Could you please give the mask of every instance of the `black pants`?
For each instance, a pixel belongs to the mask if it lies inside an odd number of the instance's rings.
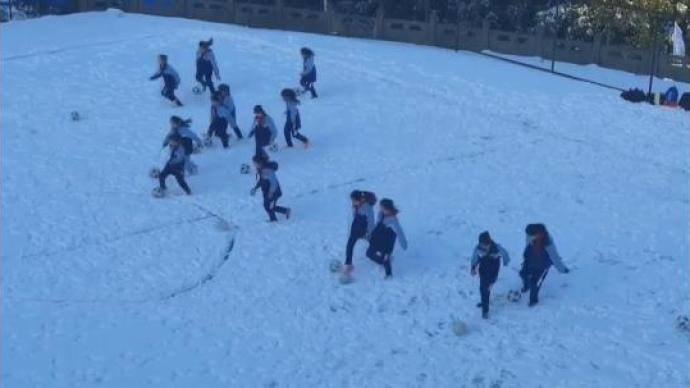
[[[267,158],[269,158],[268,154],[265,150],[264,147],[266,146],[262,146],[257,143],[256,146],[255,155],[257,156],[261,156]]]
[[[293,131],[292,126],[290,122],[286,122],[284,128],[284,133],[286,142],[288,147],[292,147],[293,146],[292,137],[294,137],[302,142],[302,143],[307,144],[309,139],[302,135],[297,131]]]
[[[159,176],[159,184],[161,189],[166,190],[166,185],[165,180],[169,175],[173,175],[182,189],[189,195],[191,191],[184,178],[184,164],[177,165],[173,165],[167,164],[161,172]]]
[[[488,313],[489,309],[490,291],[492,285],[496,282],[500,267],[500,259],[484,258],[480,263],[478,273],[479,271],[480,283],[480,290],[482,310],[483,313]]]
[[[229,136],[227,132],[228,123],[226,119],[221,117],[217,117],[212,121],[210,125],[207,133],[210,138],[214,135],[218,136],[221,140],[222,144],[224,148],[228,148],[229,144]]]
[[[264,195],[264,201],[263,205],[271,221],[278,221],[275,213],[286,214],[288,209],[284,207],[278,206],[277,203],[278,198],[272,199]]]
[[[234,125],[232,128],[235,134],[238,139],[242,139],[243,137],[243,135],[241,131],[237,125]]]
[[[523,267],[520,272],[520,275],[523,281],[523,290],[530,289],[530,304],[534,304],[538,302],[538,296],[540,288],[542,284],[543,280],[548,272],[549,267],[541,268],[528,268],[524,266]]]
[[[215,89],[212,77],[212,73],[211,72],[205,73],[207,72],[197,72],[196,76],[196,80],[200,83],[201,83],[205,91],[205,88],[209,88],[211,92],[211,93],[215,93]]]
[[[347,242],[346,249],[346,257],[345,264],[347,265],[352,265],[353,250],[356,243],[359,239],[362,239],[366,236],[362,235],[354,235],[351,232]]]
[[[301,86],[307,91],[311,92],[311,97],[314,98],[318,97],[314,87],[314,82],[312,82],[306,79],[306,77],[302,77],[300,81]]]
[[[166,86],[165,85],[161,91],[161,95],[166,98],[173,102],[174,102],[178,99],[177,98],[174,93],[174,88]]]
[[[382,265],[384,267],[386,276],[392,275],[392,269],[390,260],[390,256],[386,261],[385,257],[391,255],[378,251],[370,246],[366,253],[367,257],[368,257],[373,261],[378,264]]]

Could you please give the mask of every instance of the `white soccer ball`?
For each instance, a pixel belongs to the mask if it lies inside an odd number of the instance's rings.
[[[72,121],[79,121],[81,119],[80,114],[76,111],[72,111],[70,114]]]
[[[454,320],[452,324],[452,329],[453,333],[457,336],[462,336],[466,334],[468,329],[467,330],[467,325],[464,321],[460,320]]]
[[[195,94],[199,95],[203,92],[202,91],[201,87],[197,86],[195,86],[192,88],[192,92]]]
[[[687,331],[690,330],[690,324],[688,316],[680,315],[676,318],[676,325],[679,330]]]
[[[507,299],[512,302],[517,302],[521,299],[522,293],[518,290],[510,290],[507,294]]]
[[[165,196],[165,190],[164,190],[159,187],[157,187],[152,190],[152,196],[156,198],[161,198]]]
[[[249,174],[251,171],[251,167],[247,164],[242,164],[240,168],[240,173],[243,174]]]
[[[340,261],[336,260],[332,260],[329,264],[329,269],[332,273],[336,273],[342,270],[342,264]]]

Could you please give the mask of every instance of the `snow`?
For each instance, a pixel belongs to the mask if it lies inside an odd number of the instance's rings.
[[[679,387],[688,385],[688,335],[673,327],[677,315],[688,315],[688,114],[683,111],[624,102],[616,92],[469,53],[394,43],[255,29],[182,19],[151,17],[110,11],[12,22],[2,25],[2,381],[6,387],[365,387]],[[293,208],[293,219],[268,225],[259,199],[248,196],[254,177],[238,173],[254,151],[252,141],[236,142],[228,152],[216,147],[194,156],[201,173],[189,179],[194,195],[186,198],[171,178],[172,197],[160,200],[150,196],[154,183],[146,174],[155,161],[171,114],[194,118],[193,129],[203,133],[208,119],[208,98],[191,94],[196,42],[212,36],[224,81],[231,83],[242,130],[247,133],[253,104],[261,103],[280,125],[284,108],[279,97],[280,88],[296,86],[300,64],[298,48],[306,44],[317,52],[320,99],[302,101],[303,132],[314,141],[309,151],[281,149],[275,156],[285,197],[280,202]],[[381,270],[364,258],[364,243],[356,246],[354,283],[342,286],[328,268],[329,261],[343,258],[349,220],[348,193],[358,187],[395,199],[411,248],[396,251],[393,280],[383,282]],[[505,293],[518,287],[524,224],[537,221],[547,223],[571,272],[565,276],[552,270],[545,282],[539,307],[506,302]],[[493,290],[491,318],[483,322],[477,308],[478,280],[469,275],[469,255],[479,232],[486,229],[514,256]],[[174,109],[158,95],[160,83],[148,81],[158,53],[167,53],[184,80],[178,94],[186,107]],[[452,330],[454,318],[467,324],[467,334],[457,337]],[[602,70],[600,75],[635,81],[636,75]],[[70,121],[69,111],[80,112],[82,121]]]
[[[649,74],[634,74],[601,67],[595,64],[581,65],[557,61],[555,64],[555,71],[587,80],[596,82],[616,88],[626,90],[637,88],[647,92],[649,85]],[[504,54],[488,50],[484,50],[488,54],[504,58],[547,70],[551,70],[551,60],[545,58],[530,56],[524,56]],[[679,90],[681,95],[685,92],[690,92],[690,84],[668,78],[661,78],[654,76],[652,92],[656,93],[662,93],[672,86],[676,86]]]

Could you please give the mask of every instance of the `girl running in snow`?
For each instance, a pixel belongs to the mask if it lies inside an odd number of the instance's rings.
[[[305,94],[308,90],[311,94],[311,98],[317,98],[318,96],[315,90],[314,85],[316,81],[317,76],[316,69],[314,61],[314,53],[310,48],[304,47],[300,50],[303,61],[303,69],[300,75],[300,84],[302,87]]]
[[[305,148],[309,148],[309,139],[299,133],[301,126],[301,120],[299,111],[297,107],[300,103],[294,90],[290,89],[283,89],[281,92],[281,96],[286,104],[286,120],[284,128],[284,133],[287,147],[293,147],[292,137],[294,137],[302,142]]]
[[[507,252],[498,244],[493,241],[488,231],[486,231],[479,234],[478,243],[474,249],[471,260],[471,275],[473,276],[479,273],[480,281],[480,289],[481,301],[476,306],[482,308],[482,318],[488,319],[490,292],[492,285],[496,282],[502,260],[504,267],[509,264],[510,258]]]
[[[349,273],[353,270],[352,262],[353,250],[357,241],[361,239],[366,239],[368,240],[374,228],[375,224],[374,212],[373,207],[376,203],[376,194],[365,191],[355,190],[351,192],[350,197],[352,204],[352,216],[353,216],[346,248],[346,256],[345,265],[343,269],[345,273]]]
[[[250,194],[253,196],[260,187],[263,195],[263,206],[269,216],[269,222],[277,222],[276,213],[284,214],[287,220],[290,216],[290,209],[283,207],[277,205],[277,200],[283,195],[275,173],[279,167],[276,161],[270,161],[267,157],[256,155],[253,160],[257,173],[257,184],[251,189]]]
[[[191,119],[184,120],[177,116],[171,116],[170,121],[170,126],[171,128],[169,133],[164,140],[163,145],[164,147],[168,145],[171,138],[176,135],[181,137],[181,143],[185,151],[185,158],[184,169],[191,175],[197,174],[198,168],[191,159],[191,154],[193,153],[195,144],[200,149],[203,145],[201,139],[190,129]]]
[[[248,136],[251,137],[255,136],[256,147],[255,156],[262,156],[267,159],[269,158],[265,148],[274,144],[277,132],[273,119],[266,113],[261,105],[256,105],[253,110],[255,117],[252,128]]]
[[[159,187],[158,191],[160,196],[164,196],[167,189],[165,181],[169,175],[173,175],[182,189],[187,195],[191,195],[191,191],[184,177],[184,168],[186,155],[181,136],[174,134],[169,137],[167,142],[170,152],[170,156],[164,168],[159,175]]]
[[[180,83],[180,77],[174,68],[168,64],[168,59],[167,55],[161,54],[158,56],[159,68],[155,74],[148,79],[155,80],[162,77],[164,82],[164,85],[161,91],[161,95],[167,98],[177,106],[181,106],[183,105],[175,95],[174,92],[178,87]]]
[[[383,266],[385,270],[385,278],[390,278],[392,274],[391,262],[392,254],[396,240],[397,238],[400,245],[405,251],[407,248],[407,241],[397,218],[398,210],[391,199],[384,198],[379,202],[380,212],[378,218],[378,222],[371,233],[370,244],[366,255],[373,261]]]
[[[211,98],[210,119],[210,124],[207,133],[207,137],[208,141],[207,145],[211,144],[212,140],[211,140],[214,135],[220,138],[224,149],[229,147],[229,136],[227,132],[229,112],[226,106],[222,104],[222,99],[219,93],[214,93]]]
[[[225,84],[219,84],[218,89],[222,99],[222,104],[226,107],[229,112],[228,122],[230,126],[233,130],[238,139],[242,139],[243,135],[237,124],[236,119],[236,110],[233,98],[230,89],[229,85]]]
[[[202,93],[205,92],[207,87],[210,89],[211,93],[215,93],[215,90],[212,77],[213,73],[218,81],[221,79],[213,50],[210,48],[213,43],[213,38],[207,41],[200,41],[198,49],[196,53],[196,79],[202,86]]]
[[[553,239],[543,224],[528,224],[525,230],[527,243],[523,255],[524,259],[520,273],[523,283],[522,293],[530,291],[530,295],[529,306],[532,307],[538,303],[538,294],[541,286],[552,264],[561,273],[569,273],[569,269],[564,264],[557,250]]]

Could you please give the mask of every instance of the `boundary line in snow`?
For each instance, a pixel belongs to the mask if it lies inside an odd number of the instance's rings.
[[[230,255],[234,249],[238,227],[221,216],[205,207],[196,203],[190,203],[195,207],[207,215],[186,222],[196,222],[213,218],[217,219],[223,228],[227,227],[231,234],[226,247],[218,259],[213,262],[210,269],[195,280],[171,290],[160,293],[156,296],[131,299],[103,298],[96,299],[48,298],[40,298],[7,296],[8,299],[13,300],[32,302],[58,304],[106,304],[110,303],[121,304],[138,304],[167,301],[179,296],[193,291],[214,279],[228,260]],[[87,245],[98,245],[115,241],[131,236],[146,233],[164,228],[162,227],[145,229],[144,230],[124,235],[99,243]],[[39,254],[35,254],[27,257],[42,256]],[[85,245],[73,248],[78,249]],[[57,254],[54,252],[46,255]],[[184,221],[176,224],[184,223]]]

